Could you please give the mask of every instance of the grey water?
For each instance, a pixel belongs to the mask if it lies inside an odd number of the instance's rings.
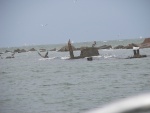
[[[11,59],[0,59],[0,113],[81,113],[95,108],[100,107],[114,101],[134,95],[150,92],[150,48],[141,49],[139,53],[149,55],[145,58],[127,59],[123,59],[134,54],[131,49],[123,49],[117,50],[113,49],[107,50],[99,50],[100,56],[94,57],[94,61],[87,61],[86,58],[82,59],[72,60],[68,60],[69,53],[65,52],[49,51],[49,59],[44,59],[39,56],[36,52],[31,52],[19,53],[15,54],[15,58]],[[75,55],[79,55],[81,51],[75,51]],[[46,46],[43,47],[49,48],[50,45]],[[43,46],[38,46],[34,48],[39,48]],[[119,45],[120,41],[115,43]],[[54,47],[54,45],[51,46]]]

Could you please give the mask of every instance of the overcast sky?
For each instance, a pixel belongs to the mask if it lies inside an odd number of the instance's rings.
[[[110,40],[119,39],[124,39],[139,38],[140,36],[145,37],[150,37],[150,0],[0,0],[0,47],[17,46],[29,45],[34,44],[48,44],[65,43],[70,39],[75,42],[96,41]]]

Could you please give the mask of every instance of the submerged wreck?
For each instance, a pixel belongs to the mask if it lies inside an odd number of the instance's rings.
[[[92,44],[92,47],[87,47],[82,49],[80,55],[81,56],[74,56],[73,50],[70,39],[69,38],[68,45],[70,55],[70,59],[78,59],[88,57],[87,60],[92,60],[92,56],[98,56],[99,55],[98,48],[93,47],[95,46],[96,42],[94,42],[94,46]]]
[[[137,47],[133,47],[133,51],[134,55],[130,57],[126,58],[129,59],[136,58],[140,58],[147,57],[147,55],[140,55],[140,51],[138,50],[141,48]]]

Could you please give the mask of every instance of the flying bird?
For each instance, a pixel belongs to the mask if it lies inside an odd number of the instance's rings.
[[[44,27],[48,25],[49,24],[41,24],[42,27]]]
[[[44,58],[49,58],[48,55],[48,50],[45,55],[43,55],[38,52],[39,55]]]
[[[77,0],[73,0],[75,4],[77,1]]]

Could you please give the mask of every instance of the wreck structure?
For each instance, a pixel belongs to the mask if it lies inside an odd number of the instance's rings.
[[[98,48],[93,47],[95,46],[90,47],[86,47],[81,50],[80,56],[74,56],[73,50],[70,39],[69,38],[68,45],[70,57],[70,59],[78,59],[88,57],[90,57],[86,59],[88,60],[88,59],[92,60],[92,56],[98,56],[99,55]],[[94,42],[95,44],[97,43],[95,42]]]
[[[140,55],[140,51],[138,50],[141,48],[137,47],[133,47],[133,51],[134,55],[131,57],[128,58],[140,58],[147,57],[147,55]]]

